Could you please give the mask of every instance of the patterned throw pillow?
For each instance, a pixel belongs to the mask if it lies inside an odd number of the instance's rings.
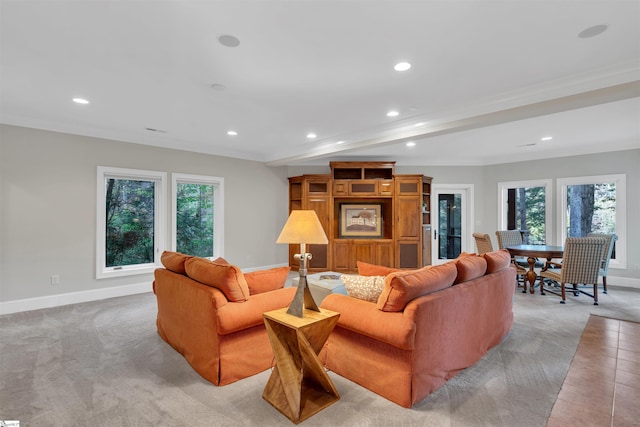
[[[385,276],[371,276],[349,275],[342,275],[341,279],[344,284],[349,296],[371,302],[377,302],[378,299],[384,288]]]

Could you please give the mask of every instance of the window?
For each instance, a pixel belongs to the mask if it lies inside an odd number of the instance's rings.
[[[159,260],[163,247],[166,223],[164,219],[165,205],[165,188],[166,174],[161,172],[124,169],[104,167],[98,167],[97,192],[97,245],[96,278],[103,278],[137,274],[150,273],[160,264]]]
[[[177,174],[172,174],[172,250],[187,254],[212,259],[223,255],[223,187],[224,179],[217,177]]]
[[[563,242],[568,237],[583,237],[590,233],[596,233],[617,234],[619,239],[616,243],[610,264],[610,268],[626,268],[626,176],[623,174],[598,176],[557,179],[560,210],[559,225],[559,239]]]
[[[498,226],[500,230],[520,230],[525,231],[525,243],[532,244],[546,244],[551,241],[550,226],[552,204],[551,199],[551,180],[539,180],[535,181],[527,181],[499,183],[499,220]]]

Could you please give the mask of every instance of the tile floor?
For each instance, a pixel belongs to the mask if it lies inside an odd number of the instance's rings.
[[[610,426],[617,427],[640,426],[640,323],[624,321],[591,315],[584,330],[567,375],[547,423],[547,427],[565,426]]]

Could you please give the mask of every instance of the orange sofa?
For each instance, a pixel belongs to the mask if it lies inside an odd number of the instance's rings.
[[[462,370],[476,363],[491,348],[499,344],[511,329],[513,322],[512,306],[516,273],[508,251],[496,251],[479,256],[469,255],[445,264],[411,271],[397,271],[386,275],[378,300],[366,300],[339,294],[331,294],[323,300],[321,307],[341,313],[340,317],[320,356],[326,368],[404,407],[410,407],[424,398]],[[360,294],[369,295],[375,281],[360,286],[368,287]],[[350,288],[349,281],[345,281],[349,295],[359,293]]]
[[[174,252],[166,252],[161,256],[164,267],[156,270],[153,288],[158,303],[157,329],[160,336],[184,357],[197,373],[215,385],[225,385],[268,369],[272,365],[273,355],[263,320],[263,313],[288,306],[292,300],[295,292],[293,287],[283,288],[290,268],[284,267],[246,273],[220,258],[214,261],[185,255]]]

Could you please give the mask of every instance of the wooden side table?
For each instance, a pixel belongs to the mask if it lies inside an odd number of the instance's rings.
[[[293,422],[298,424],[340,399],[339,395],[317,356],[337,322],[339,313],[323,309],[318,312],[305,309],[303,318],[286,314],[287,308],[264,313],[264,320],[271,345],[275,356],[276,364],[263,392],[263,398]]]

